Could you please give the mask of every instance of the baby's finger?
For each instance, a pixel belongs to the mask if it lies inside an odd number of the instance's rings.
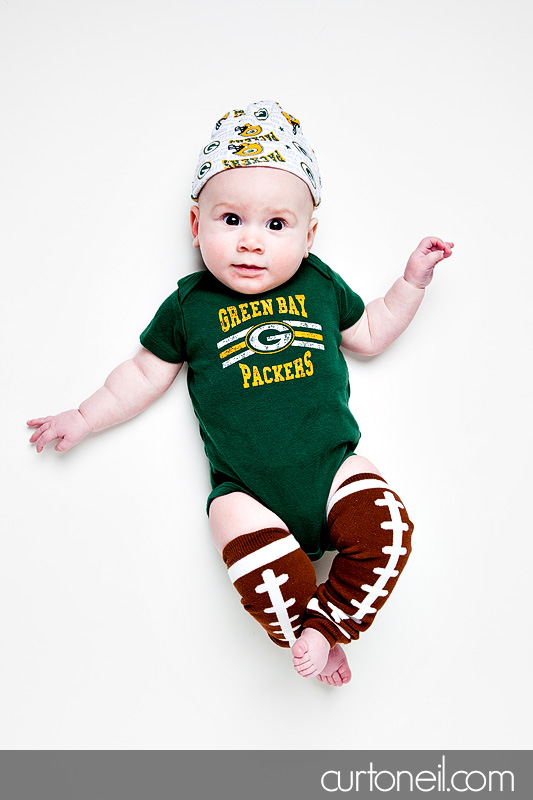
[[[56,439],[61,438],[54,429],[49,428],[43,432],[39,436],[36,441],[36,449],[38,453],[42,452],[46,444]]]
[[[32,435],[30,439],[30,443],[35,443],[40,437],[44,433],[50,428],[51,423],[43,423]]]
[[[429,237],[425,237],[419,244],[417,248],[428,253],[437,250],[443,249],[444,244],[440,238],[428,236]]]
[[[430,263],[433,268],[441,261],[446,257],[444,252],[438,249],[429,253],[426,258]]]
[[[432,236],[431,241],[433,245],[432,250],[438,249],[444,253],[444,257],[448,257],[451,253],[454,246],[454,244],[450,242],[446,242],[438,238],[433,238]]]
[[[49,417],[33,419],[27,421],[27,425],[30,427],[39,427],[43,424],[51,421],[53,417],[51,416],[47,416]]]
[[[444,257],[446,258],[452,255],[452,250],[454,246],[454,242],[444,242]]]

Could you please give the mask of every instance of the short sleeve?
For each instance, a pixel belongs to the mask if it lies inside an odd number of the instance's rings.
[[[341,331],[345,330],[356,323],[362,315],[365,309],[365,304],[359,295],[352,290],[338,274],[331,270],[330,272],[335,288],[339,310],[339,325]]]
[[[170,363],[180,363],[187,360],[185,334],[183,323],[183,319],[179,302],[178,289],[162,303],[151,322],[140,335],[141,345],[161,359]]]

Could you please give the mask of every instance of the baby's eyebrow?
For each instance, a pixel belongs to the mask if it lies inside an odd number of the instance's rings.
[[[282,217],[290,217],[295,218],[296,216],[293,211],[292,211],[288,209],[281,209],[274,212],[273,212],[269,215],[275,218]]]
[[[218,209],[227,208],[225,209],[237,207],[236,206],[236,204],[228,202],[221,202],[214,205],[212,211],[217,211]]]
[[[289,209],[285,208],[279,209],[265,209],[262,213],[269,218],[285,218],[289,217],[293,219],[297,219],[295,213]],[[233,210],[237,213],[242,213],[237,203],[227,202],[222,201],[213,206],[212,212],[217,212],[222,209],[229,210]]]

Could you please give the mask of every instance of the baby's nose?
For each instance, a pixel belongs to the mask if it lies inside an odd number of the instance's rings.
[[[240,251],[247,251],[262,252],[264,249],[264,243],[262,233],[254,226],[242,226],[240,231],[241,235],[239,240],[238,249]]]

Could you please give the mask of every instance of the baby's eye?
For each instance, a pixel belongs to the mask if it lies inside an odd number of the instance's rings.
[[[285,223],[281,219],[277,218],[274,218],[267,223],[267,227],[271,230],[276,231],[280,231],[285,227]]]
[[[233,213],[229,213],[224,215],[223,220],[227,225],[237,226],[240,225],[241,221],[238,215],[237,215]]]

